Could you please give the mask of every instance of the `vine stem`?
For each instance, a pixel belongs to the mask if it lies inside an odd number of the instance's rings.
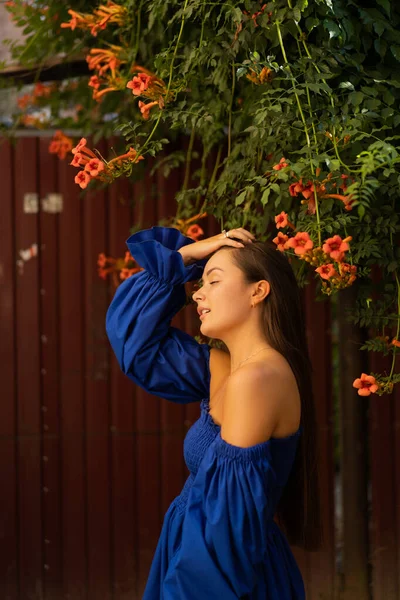
[[[207,196],[215,181],[217,172],[220,165],[220,160],[222,151],[222,147],[221,145],[218,149],[216,160],[212,175],[207,189],[206,196],[206,197],[199,212],[202,213],[204,212],[204,208],[206,204],[207,200]]]
[[[303,47],[308,57],[312,63],[317,72],[320,74],[322,73],[316,62],[313,60],[307,44],[304,38],[304,34],[298,22],[296,20],[295,23],[296,27],[299,32]],[[346,168],[349,172],[356,172],[349,168],[341,159],[337,149],[336,142],[336,129],[333,124],[333,133],[334,149],[336,156],[340,163],[342,167]],[[329,94],[330,102],[333,109],[334,107],[334,100],[331,94]],[[288,5],[291,10],[293,8],[291,0],[288,0]],[[322,77],[321,79],[324,84],[327,85],[326,79]],[[308,86],[306,85],[307,93],[308,91]]]
[[[400,284],[397,273],[397,269],[395,272],[396,283],[397,287],[397,310],[398,314],[397,323],[396,340],[398,340],[399,333],[400,331]],[[391,370],[389,375],[389,379],[388,383],[390,383],[393,373],[395,365],[396,355],[396,350],[394,350],[392,361]]]
[[[230,156],[231,150],[231,138],[232,116],[232,111],[234,95],[235,87],[235,72],[234,63],[232,63],[232,81],[231,96],[229,108],[228,132],[228,157]]]
[[[174,52],[171,63],[170,68],[169,79],[166,96],[168,96],[168,92],[169,92],[172,80],[173,68],[176,56],[183,30],[185,21],[185,12],[187,7],[188,1],[189,0],[185,0],[181,22],[180,30],[178,36],[177,42],[175,46]]]
[[[190,167],[191,161],[194,142],[195,136],[195,128],[193,125],[192,129],[189,142],[188,149],[186,157],[185,173],[184,180],[182,188],[184,190],[186,190],[188,185],[190,172]]]
[[[394,271],[396,280],[397,290],[397,323],[396,340],[398,340],[400,329],[400,283],[398,278],[397,269]],[[396,346],[394,349],[392,360],[391,370],[389,375],[389,379],[388,383],[390,384],[393,373],[395,365],[396,355]],[[394,232],[390,231],[390,240],[391,246],[393,249],[393,233]],[[395,200],[393,198],[392,204],[392,208],[394,212],[395,206]]]
[[[170,66],[169,79],[167,88],[166,97],[168,97],[168,93],[172,82],[173,68],[176,56],[183,30],[185,19],[185,13],[188,2],[188,0],[185,0],[181,22],[181,24],[178,36]],[[153,128],[148,137],[141,148],[137,151],[137,155],[132,163],[134,164],[138,161],[139,157],[146,147],[152,138],[159,124],[161,117],[162,113],[161,108]]]
[[[313,133],[313,135],[315,146],[317,146],[317,139],[315,127],[313,117],[311,104],[311,100],[309,88],[307,82],[306,83],[306,92],[309,109],[309,114],[310,116]],[[297,44],[300,57],[302,57],[301,47],[300,46],[299,41],[297,41]],[[290,0],[289,1],[289,6],[290,4]]]
[[[276,24],[279,42],[284,60],[291,78],[292,85],[296,100],[301,120],[303,124],[305,134],[308,148],[309,148],[309,156],[311,172],[313,176],[315,175],[311,152],[311,143],[303,110],[297,91],[295,83],[295,79],[293,75],[288,61],[284,44],[279,21],[276,21]],[[316,214],[318,229],[318,243],[320,247],[322,245],[320,221],[318,201],[315,184],[313,185]]]
[[[205,184],[206,178],[206,161],[208,156],[208,152],[204,146],[204,143],[203,146],[203,150],[201,162],[200,181],[200,187],[203,188]],[[199,192],[197,196],[195,208],[196,213],[198,213],[199,204],[201,197],[201,193]]]
[[[135,63],[138,52],[139,46],[139,38],[141,22],[141,12],[143,1],[144,0],[141,0],[138,8],[137,19],[137,23],[136,32],[134,27],[132,27],[132,37],[135,32],[136,36],[134,50],[134,55],[133,62]],[[133,41],[131,38],[131,44]]]

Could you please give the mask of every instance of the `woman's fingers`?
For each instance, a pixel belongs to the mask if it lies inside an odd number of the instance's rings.
[[[234,247],[244,247],[245,245],[244,243],[236,240],[231,239],[228,237],[223,243],[224,245],[228,245]]]
[[[244,235],[253,242],[255,240],[255,236],[250,232],[247,230],[243,228],[239,228],[234,230],[240,232]]]
[[[229,235],[227,239],[234,238],[242,240],[247,243],[251,243],[254,239],[255,241],[255,236],[250,232],[242,228],[236,228],[229,231]]]

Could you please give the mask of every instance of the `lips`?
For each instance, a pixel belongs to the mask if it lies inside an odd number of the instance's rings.
[[[198,307],[197,311],[199,315],[200,319],[209,313],[206,312],[202,314],[202,311],[206,310],[210,312],[210,311],[211,310],[206,307]]]

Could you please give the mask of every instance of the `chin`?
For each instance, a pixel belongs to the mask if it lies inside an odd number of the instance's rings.
[[[221,334],[221,331],[214,327],[215,328],[208,326],[203,322],[201,322],[200,328],[200,332],[204,335],[210,338],[219,339],[219,335]]]

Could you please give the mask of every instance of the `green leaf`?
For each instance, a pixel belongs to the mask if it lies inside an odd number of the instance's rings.
[[[386,29],[385,24],[381,21],[377,21],[372,24],[377,35],[380,37],[385,30]],[[376,39],[375,42],[377,41]]]
[[[320,24],[320,20],[316,18],[310,17],[308,17],[305,22],[306,28],[308,31],[309,32]]]
[[[341,165],[340,166],[340,161],[337,159],[332,159],[326,158],[326,163],[331,172],[333,172],[339,170]]]
[[[395,99],[392,93],[388,90],[384,93],[383,97],[383,101],[390,106],[395,102]]]
[[[299,23],[301,19],[301,12],[299,8],[297,7],[296,6],[293,10],[293,18],[296,23]]]
[[[341,31],[339,27],[335,22],[330,19],[324,19],[323,24],[324,28],[328,30],[330,38],[331,39],[337,37],[341,35]]]
[[[394,111],[394,109],[389,107],[385,108],[381,111],[381,114],[384,119],[386,119],[392,116]]]
[[[377,4],[381,6],[385,11],[389,17],[391,16],[390,7],[390,1],[388,0],[376,0]]]
[[[400,46],[396,45],[391,45],[390,48],[392,53],[396,60],[400,62]]]
[[[265,206],[268,202],[269,197],[271,189],[270,187],[269,187],[265,189],[262,195],[261,200],[262,205]]]
[[[377,89],[367,86],[362,86],[361,89],[361,91],[368,95],[375,97],[377,97],[379,93]]]
[[[381,101],[377,99],[368,99],[365,103],[365,105],[370,111],[374,111],[378,109],[381,105]]]
[[[343,89],[347,89],[353,91],[355,90],[354,85],[349,81],[343,81],[339,83],[339,88]]]
[[[375,39],[374,43],[374,47],[376,51],[381,57],[382,59],[385,55],[387,50],[387,42],[383,39]]]
[[[236,197],[235,204],[235,206],[237,206],[241,205],[244,201],[247,195],[247,190],[244,191]]]
[[[398,262],[396,261],[391,261],[387,266],[387,270],[388,272],[392,272],[396,270],[399,266]]]
[[[352,92],[349,96],[349,100],[350,104],[352,104],[356,106],[360,104],[363,100],[365,96],[364,95],[362,92]]]

